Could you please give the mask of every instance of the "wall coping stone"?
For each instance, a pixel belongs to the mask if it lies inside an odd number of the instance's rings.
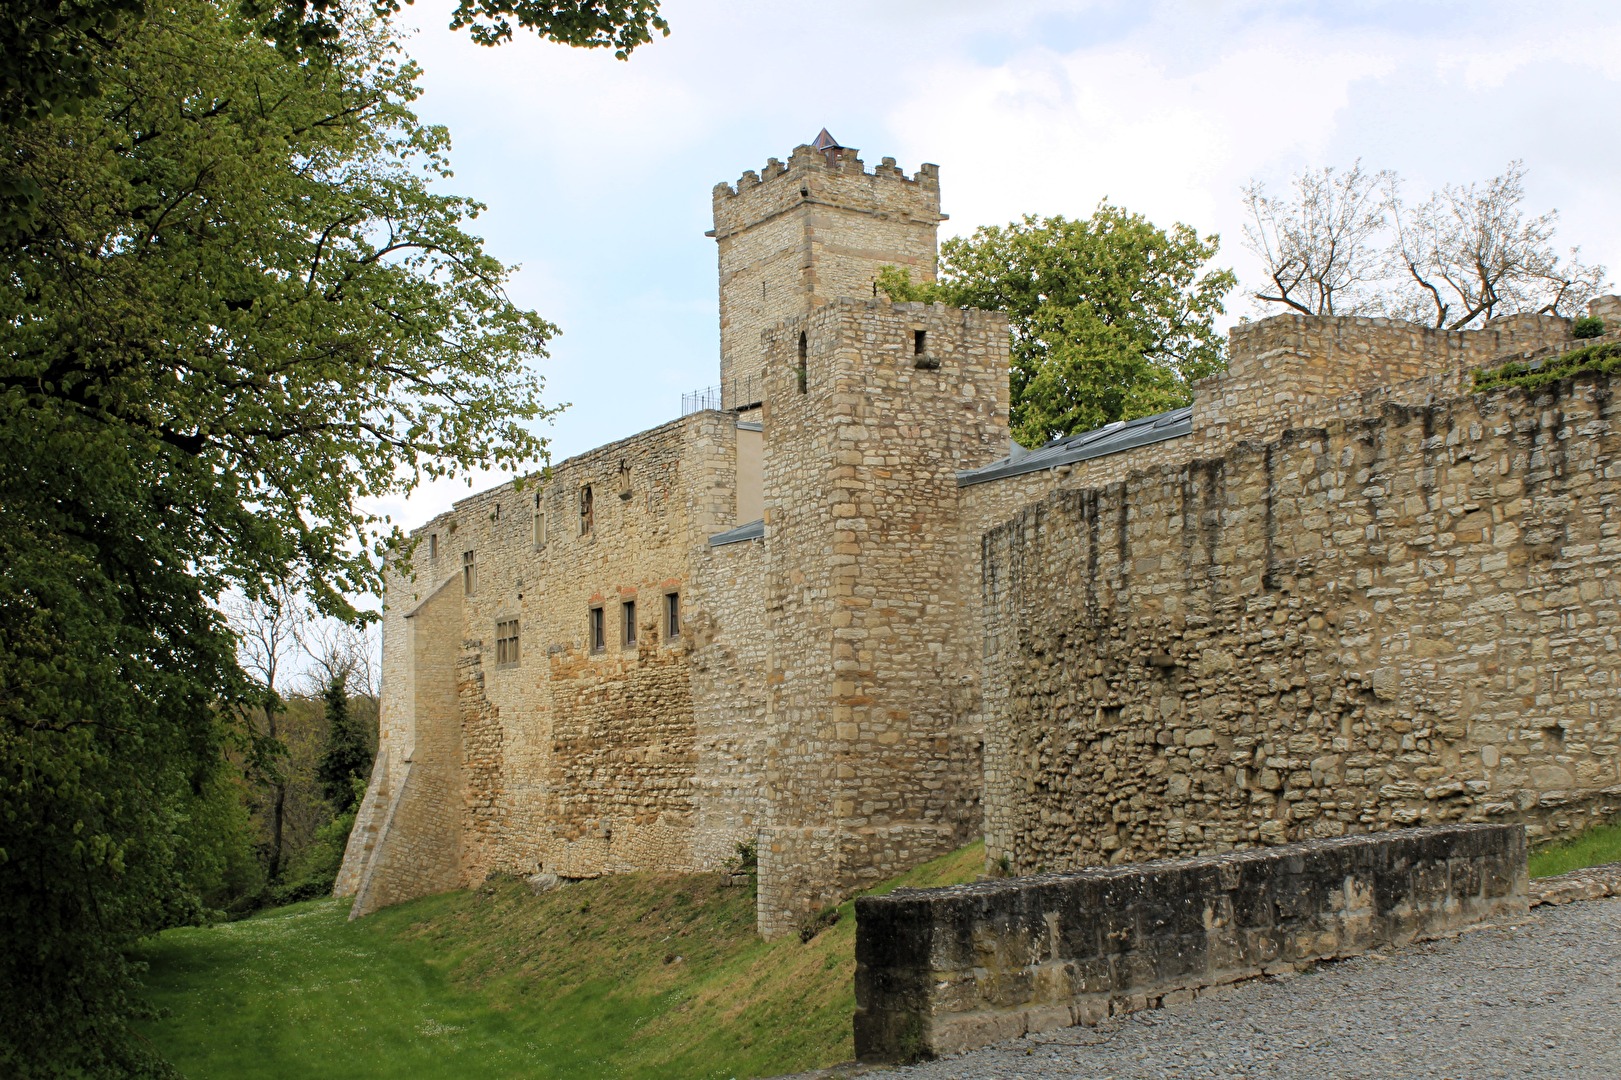
[[[1525,834],[1521,825],[1470,824],[1406,829],[1190,858],[1131,864],[857,898],[856,1053],[863,1061],[902,1061],[955,1052],[1036,1031],[1084,1023],[1192,996],[1203,988],[1438,935],[1527,910]]]

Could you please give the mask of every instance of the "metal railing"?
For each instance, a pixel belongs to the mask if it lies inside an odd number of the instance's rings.
[[[763,400],[764,380],[759,374],[740,377],[717,385],[682,394],[682,416],[704,410],[741,410],[758,404]]]

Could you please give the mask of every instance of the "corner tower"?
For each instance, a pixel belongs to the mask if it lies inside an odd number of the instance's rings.
[[[784,320],[800,318],[836,298],[871,298],[879,268],[889,264],[910,269],[915,280],[933,280],[936,271],[937,229],[941,220],[938,167],[927,163],[909,179],[888,156],[869,174],[854,148],[839,146],[824,128],[814,144],[796,147],[787,164],[771,158],[762,172],[746,171],[736,185],[717,184],[713,196],[714,236],[718,246],[722,390],[724,408],[746,407],[764,398],[762,332]]]

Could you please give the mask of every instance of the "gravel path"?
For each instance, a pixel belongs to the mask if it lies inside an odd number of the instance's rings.
[[[1129,1016],[1096,1028],[1079,1027],[1046,1033],[909,1068],[874,1074],[901,1080],[1032,1080],[1087,1078],[1255,1077],[1350,1078],[1621,1077],[1621,898],[1536,909],[1523,923],[1334,963],[1292,978],[1255,980],[1186,1004]]]

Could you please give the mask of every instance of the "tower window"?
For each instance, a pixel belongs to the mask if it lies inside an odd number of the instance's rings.
[[[429,535],[428,553],[430,560],[436,560],[438,555],[438,535],[435,533]]]
[[[797,349],[797,386],[799,393],[807,393],[807,370],[808,348],[807,334],[803,331],[799,333]]]
[[[681,633],[681,614],[679,593],[675,592],[665,593],[665,634],[666,640],[675,640],[679,638]]]
[[[604,613],[602,606],[598,605],[590,608],[589,614],[588,631],[589,650],[594,653],[602,652],[605,648]]]
[[[633,599],[622,603],[623,624],[622,641],[623,646],[628,648],[637,646],[636,609],[636,604]]]
[[[497,523],[499,523],[501,519],[501,505],[498,503],[494,505],[492,516],[492,520]]]
[[[914,355],[920,356],[926,354],[926,330],[914,330]]]
[[[591,485],[584,485],[580,493],[580,531],[581,535],[591,534],[594,528],[594,513],[593,494]]]
[[[465,596],[476,596],[478,581],[476,555],[474,551],[465,551],[462,557],[462,571]]]
[[[519,623],[516,619],[497,622],[496,629],[496,663],[498,667],[516,665],[519,661]]]
[[[532,523],[533,537],[533,543],[536,548],[543,547],[546,543],[546,526],[545,513],[542,507],[540,494],[536,492]]]

